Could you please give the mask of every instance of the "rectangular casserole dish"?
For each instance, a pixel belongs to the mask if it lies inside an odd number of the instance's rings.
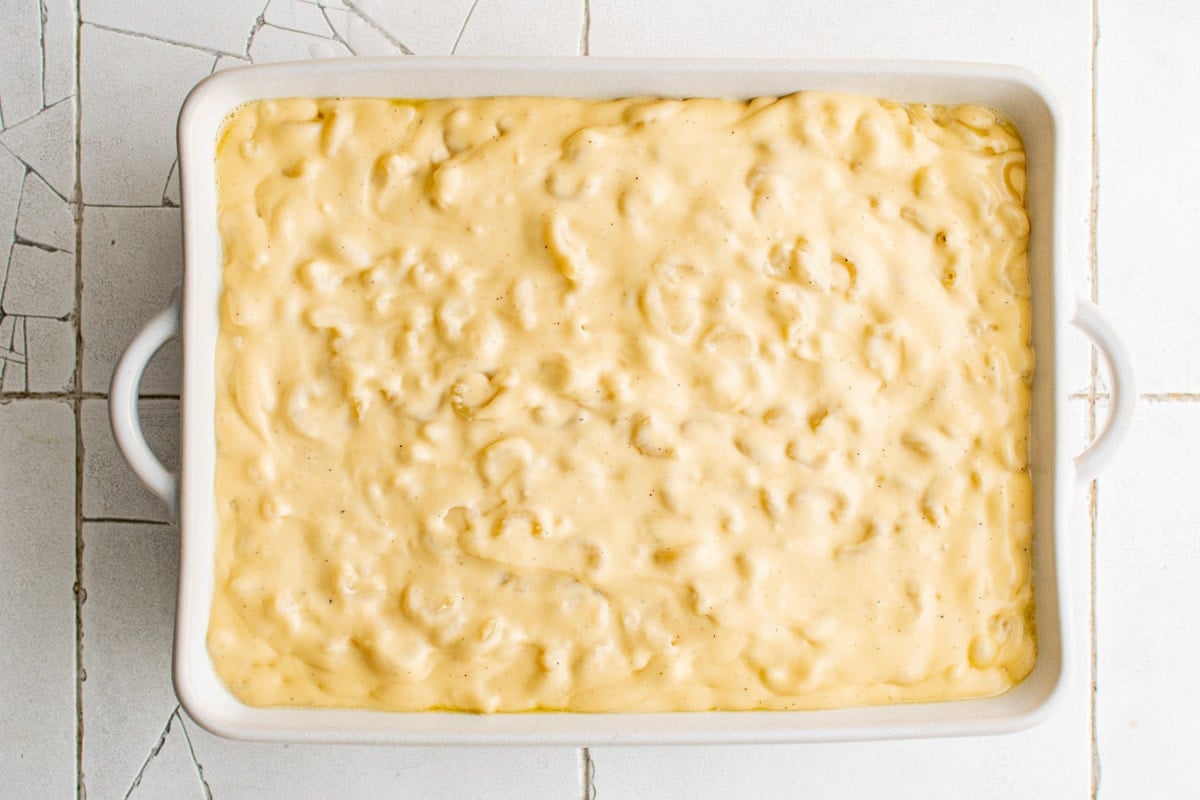
[[[1062,219],[1062,116],[1054,100],[1033,76],[1015,68],[973,65],[874,62],[456,59],[397,58],[284,64],[229,70],[206,79],[188,96],[179,123],[185,262],[182,302],[153,319],[129,347],[115,373],[110,403],[115,435],[135,471],[178,515],[182,540],[174,667],[175,686],[182,704],[197,721],[217,734],[250,739],[407,744],[610,744],[853,740],[1000,733],[1029,727],[1045,715],[1060,692],[1069,659],[1078,656],[1064,615],[1063,544],[1071,501],[1110,456],[1130,422],[1135,391],[1124,347],[1089,302],[1074,300],[1056,222]],[[214,574],[215,508],[214,366],[222,263],[217,223],[216,145],[224,117],[244,102],[265,98],[352,96],[421,98],[505,95],[539,95],[599,98],[637,95],[747,97],[788,94],[801,90],[851,91],[901,102],[985,104],[998,110],[1017,124],[1027,148],[1029,251],[1034,351],[1037,359],[1031,403],[1029,463],[1034,487],[1034,579],[1038,660],[1034,671],[1017,687],[998,697],[949,702],[810,711],[591,714],[543,713],[480,715],[443,712],[412,713],[247,707],[233,697],[217,677],[205,645]],[[146,447],[136,419],[136,392],[142,369],[154,350],[181,332],[184,357],[180,474],[178,479],[160,466]],[[1064,338],[1071,322],[1097,343],[1114,376],[1111,419],[1089,451],[1072,459],[1065,437]]]

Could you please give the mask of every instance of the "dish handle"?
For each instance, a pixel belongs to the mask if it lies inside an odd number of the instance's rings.
[[[165,343],[179,334],[180,324],[180,310],[177,298],[169,306],[147,322],[124,351],[115,368],[110,388],[109,403],[110,420],[118,448],[137,477],[166,504],[172,517],[177,514],[178,477],[164,466],[148,445],[140,421],[138,409],[138,398],[141,381],[148,362]]]
[[[1132,425],[1137,398],[1134,373],[1130,356],[1121,338],[1093,302],[1079,298],[1071,322],[1085,334],[1096,347],[1110,374],[1111,385],[1110,406],[1107,418],[1091,445],[1074,459],[1077,481],[1082,486],[1092,481],[1113,458]]]

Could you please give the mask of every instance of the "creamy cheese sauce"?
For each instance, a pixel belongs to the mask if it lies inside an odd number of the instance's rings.
[[[233,113],[218,147],[219,217],[225,257],[216,375],[218,552],[208,647],[220,677],[249,705],[469,711],[795,709],[971,697],[1001,693],[1029,673],[1035,661],[1031,575],[1032,488],[1026,465],[1031,354],[1023,147],[1013,127],[985,108],[905,106],[858,96],[804,92],[787,98],[587,101],[535,97],[405,101],[366,99],[258,101]]]

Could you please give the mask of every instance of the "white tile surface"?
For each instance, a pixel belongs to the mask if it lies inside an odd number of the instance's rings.
[[[284,798],[291,800],[375,800],[382,797],[419,797],[425,800],[572,800],[580,795],[578,750],[571,748],[402,748],[359,746],[274,745],[234,742],[216,737],[184,718],[198,762],[214,799],[265,800]]]
[[[82,21],[206,49],[214,53],[244,54],[248,36],[258,16],[262,13],[267,0],[210,0],[206,2],[130,2],[126,0],[79,0]]]
[[[351,55],[350,51],[341,43],[329,38],[263,25],[255,33],[250,43],[249,52],[254,63],[264,63],[329,58]]]
[[[87,678],[82,684],[84,736],[82,758],[84,787],[89,798],[124,798],[165,730],[177,704],[170,679],[171,645],[178,560],[178,534],[171,526],[153,524],[85,523],[83,530],[84,551],[83,586],[87,593],[82,609],[83,633],[83,665]]]
[[[455,53],[467,55],[582,55],[583,2],[565,2],[535,5],[519,0],[491,0],[477,5],[467,25],[463,29]]]
[[[64,251],[51,251],[30,245],[17,244],[12,247],[7,278],[0,307],[5,314],[62,318],[72,313],[75,303],[75,258],[71,253]]]
[[[70,204],[52,190],[46,182],[36,173],[29,171],[25,176],[20,196],[20,205],[16,223],[16,234],[22,239],[35,244],[46,246],[73,253],[75,249],[76,230],[74,218]]]
[[[398,41],[390,38],[388,33],[375,25],[356,10],[332,7],[324,9],[325,16],[335,33],[355,56],[373,56],[400,55],[405,52]]]
[[[1168,800],[1200,797],[1200,769],[1197,765],[1200,699],[1195,667],[1200,661],[1200,595],[1196,574],[1200,573],[1200,539],[1196,532],[1200,498],[1196,491],[1196,465],[1200,463],[1200,403],[1142,403],[1131,446],[1099,481],[1096,601],[1098,663],[1096,720],[1102,800],[1142,797]]]
[[[169,518],[166,508],[160,499],[151,493],[132,472],[116,447],[108,417],[108,401],[101,399],[85,399],[81,405],[81,427],[84,450],[83,463],[83,514],[86,519],[111,519],[167,522]],[[144,432],[151,447],[169,468],[177,469],[179,461],[179,405],[177,400],[143,399],[139,405],[139,414]]]
[[[57,393],[69,391],[73,385],[76,366],[76,331],[74,321],[36,318],[27,318],[25,322],[25,339],[27,348],[28,378],[27,391],[37,393]]]
[[[0,143],[37,173],[64,199],[73,199],[75,189],[76,161],[74,156],[75,128],[75,108],[73,99],[69,98],[60,101],[21,123],[7,128],[0,133]]]
[[[0,392],[7,394],[26,392],[28,363],[26,357],[27,344],[26,346],[25,317],[0,315]]]
[[[188,91],[212,70],[216,56],[205,52],[132,35],[118,33],[84,24],[81,29],[80,77],[82,93],[80,127],[82,155],[81,163],[83,199],[86,204],[135,205],[160,205],[170,169],[176,156],[175,127],[181,104]],[[155,3],[146,6],[148,17],[163,11],[172,14],[185,8],[214,13],[207,4],[177,4]]]
[[[445,55],[450,53],[463,27],[473,0],[415,0],[411,2],[397,3],[390,0],[348,0],[347,5],[375,23],[412,53],[423,55]]]
[[[83,383],[85,391],[107,392],[113,368],[123,349],[146,321],[168,304],[181,279],[182,266],[180,212],[173,208],[103,208],[85,207],[83,218],[83,284],[82,330],[84,343]],[[178,394],[180,365],[178,345],[172,341],[151,361],[142,383],[142,392],[146,394]]]
[[[263,13],[264,22],[275,27],[330,38],[332,31],[319,6],[306,0],[269,0]]]
[[[163,738],[145,766],[134,787],[128,796],[128,800],[205,800],[206,795],[197,766],[193,758],[187,733],[177,712],[172,718]]]
[[[39,45],[41,30],[38,6],[23,0],[0,0],[0,20],[4,21],[0,28],[0,116],[4,127],[10,127],[34,115],[43,108],[41,53]]]
[[[1191,136],[1177,133],[1200,128],[1200,62],[1195,47],[1200,38],[1200,5],[1190,2],[1155,3],[1154,12],[1131,0],[1100,3],[1100,35],[1097,57],[1099,97],[1097,112],[1100,165],[1098,251],[1101,268],[1100,299],[1127,336],[1138,366],[1142,392],[1200,392],[1200,311],[1194,300],[1200,293],[1200,271],[1196,255],[1200,250],[1200,197],[1195,190],[1200,174],[1200,152]],[[1146,119],[1169,119],[1161,135],[1148,134]]]
[[[51,105],[72,95],[75,88],[75,42],[77,23],[76,4],[70,0],[40,0],[42,16],[43,65],[43,99],[45,105]]]
[[[11,248],[21,193],[26,168],[15,156],[0,146],[0,284],[6,274],[9,255]]]
[[[1090,773],[1088,767],[1089,741],[1078,733],[1087,726],[1087,687],[1075,692],[1073,712],[1057,717],[1057,723],[1034,734],[996,738],[843,745],[763,746],[591,750],[596,797],[606,800],[628,800],[651,797],[663,800],[690,798],[804,797],[873,800],[881,797],[890,800],[1010,800],[1018,798],[1053,800],[1087,796]],[[1069,768],[1061,769],[1060,755],[1068,760]]]
[[[64,402],[23,400],[0,405],[0,592],[0,726],[0,776],[11,797],[74,797],[76,765],[75,742],[76,725],[75,616],[74,423],[70,406]]]

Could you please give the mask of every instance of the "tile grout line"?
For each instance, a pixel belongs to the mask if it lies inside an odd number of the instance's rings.
[[[581,796],[582,800],[595,800],[596,794],[594,783],[594,763],[591,757],[589,747],[583,747],[579,749],[580,763],[580,768]]]
[[[108,400],[108,392],[72,390],[57,392],[0,392],[0,403],[16,400]],[[139,393],[138,400],[180,400],[180,395],[171,393],[159,394]],[[38,316],[33,319],[43,319]]]
[[[1152,403],[1165,402],[1179,402],[1183,403],[1194,402],[1200,402],[1200,393],[1168,392],[1170,393],[1146,393],[1139,395],[1139,399],[1143,401]]]
[[[158,520],[139,518],[115,517],[85,517],[83,519],[84,524],[109,524],[132,525],[140,525],[170,528],[171,523],[164,520]]]
[[[162,203],[156,204],[124,204],[102,203],[84,203],[85,208],[97,209],[101,208],[116,209],[160,209],[164,207]]]
[[[48,18],[48,12],[45,4],[45,0],[38,0],[39,20],[39,46],[41,53],[41,72],[40,76],[41,80],[40,91],[42,106],[43,111],[47,107],[46,96],[46,74],[47,70],[46,51],[46,25]]]
[[[580,35],[579,52],[580,56],[590,56],[590,35],[591,19],[590,0],[583,0],[583,16]]]
[[[84,451],[82,424],[83,384],[83,345],[82,322],[83,260],[82,239],[83,212],[82,175],[82,126],[81,46],[82,26],[80,3],[76,0],[73,9],[76,15],[74,50],[75,91],[73,100],[75,104],[74,148],[76,174],[75,178],[73,212],[75,227],[75,369],[71,395],[75,426],[75,562],[76,702],[76,796],[81,800],[86,798],[83,761],[84,713],[83,683],[87,679],[83,659],[83,605],[86,600],[86,591],[83,581],[83,473]]]
[[[38,45],[41,52],[39,82],[39,94],[42,104],[42,110],[36,113],[40,114],[47,106],[45,100],[46,64],[45,33],[45,29],[47,18],[44,0],[38,0]]]
[[[1091,778],[1090,794],[1093,800],[1098,800],[1100,785],[1100,757],[1097,730],[1097,673],[1098,657],[1096,629],[1097,603],[1097,521],[1099,502],[1098,481],[1092,480],[1088,492],[1089,537],[1090,541],[1089,578],[1090,677],[1089,710]],[[1091,7],[1092,40],[1091,55],[1091,180],[1089,204],[1089,252],[1090,290],[1092,303],[1099,303],[1098,240],[1099,198],[1100,187],[1099,166],[1098,105],[1098,54],[1100,31],[1098,0],[1092,0]],[[1089,442],[1094,439],[1097,428],[1096,422],[1098,370],[1098,357],[1094,345],[1090,350],[1090,381],[1086,429]]]
[[[25,360],[24,365],[24,377],[25,387],[28,391],[30,384],[30,371],[31,355],[29,345],[29,338],[28,334],[29,324],[28,317],[21,319],[22,347]],[[15,334],[15,323],[14,325],[14,336]]]

